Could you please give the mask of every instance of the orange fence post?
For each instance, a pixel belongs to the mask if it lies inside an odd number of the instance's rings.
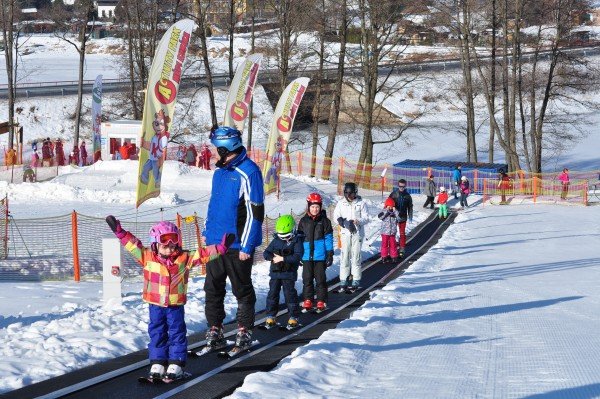
[[[584,185],[582,189],[583,189],[583,195],[584,205],[588,206],[588,190],[589,184],[588,180],[584,180]]]
[[[78,283],[80,280],[80,265],[78,247],[78,235],[77,218],[77,214],[75,210],[73,210],[72,215],[72,247],[73,253],[74,275],[74,280]]]
[[[477,191],[478,183],[478,169],[474,169],[474,189],[475,193]]]
[[[197,241],[198,250],[199,252],[202,246],[201,243],[201,238],[197,214],[198,213],[194,212],[194,220],[195,230]],[[206,275],[206,266],[205,264],[201,264],[201,268],[200,273],[202,275]]]
[[[297,172],[298,176],[301,176],[303,171],[302,161],[303,155],[300,151],[297,155]]]
[[[537,178],[534,176],[533,178],[532,176],[533,194],[533,202],[536,203],[537,195]]]

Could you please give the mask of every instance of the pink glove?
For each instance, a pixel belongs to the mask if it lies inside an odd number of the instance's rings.
[[[225,234],[224,234],[220,243],[216,245],[217,252],[221,255],[225,254],[230,246],[232,245],[235,240],[235,234],[227,233]]]

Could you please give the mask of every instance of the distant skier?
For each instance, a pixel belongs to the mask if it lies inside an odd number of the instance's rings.
[[[453,171],[452,178],[454,186],[454,189],[452,190],[454,194],[454,198],[458,200],[458,194],[460,190],[461,179],[462,175],[462,169],[461,164],[457,164],[454,170]]]
[[[565,200],[567,199],[570,181],[569,176],[569,170],[568,168],[564,168],[562,172],[559,176],[558,178],[561,183],[562,187],[561,194],[561,200]]]
[[[55,148],[57,163],[58,166],[65,166],[65,155],[64,151],[63,144],[60,138],[56,140]]]
[[[87,166],[87,155],[88,157],[86,146],[84,141],[82,141],[80,146],[80,150],[81,166]]]
[[[445,188],[444,186],[440,186],[439,191],[440,191],[437,197],[437,202],[439,206],[438,209],[438,215],[439,219],[446,219],[448,214],[447,206],[447,202],[449,198]]]
[[[367,213],[365,203],[358,194],[358,189],[355,183],[351,182],[347,182],[344,186],[344,198],[339,201],[336,206],[334,212],[334,218],[341,228],[341,242],[340,283],[339,292],[343,292],[347,291],[354,292],[359,288],[362,274],[361,265],[361,249],[364,236],[364,225],[367,221]],[[348,287],[348,278],[352,274],[352,284]]]
[[[299,233],[303,233],[304,237],[304,253],[302,258],[303,268],[302,276],[303,280],[303,308],[307,311],[316,306],[317,311],[322,311],[326,308],[328,299],[328,289],[326,272],[326,268],[332,265],[334,253],[333,246],[333,230],[331,221],[327,217],[326,212],[322,208],[322,197],[317,193],[311,193],[306,197],[307,207],[305,215],[300,219],[297,229]],[[316,284],[316,304],[313,302],[315,295],[315,282]]]
[[[393,199],[388,197],[385,201],[383,211],[378,214],[378,217],[381,221],[381,249],[380,251],[382,263],[398,262],[399,258],[396,239],[396,235],[398,228],[399,216],[398,212],[395,208],[395,203]]]
[[[436,194],[437,188],[436,190],[436,185],[433,179],[433,175],[430,175],[427,180],[426,183],[424,193],[426,195],[427,199],[422,208],[426,208],[430,205],[430,209],[434,209],[434,199]]]
[[[401,257],[404,254],[406,245],[406,227],[407,221],[412,223],[413,213],[413,202],[411,196],[406,189],[407,183],[405,179],[400,179],[398,182],[398,186],[392,192],[389,197],[393,199],[395,203],[395,207],[398,212],[399,221],[398,222],[398,227],[400,238],[399,246],[400,248],[399,252]]]
[[[153,379],[181,379],[184,375],[183,371],[187,358],[187,332],[184,316],[184,306],[187,300],[187,286],[190,269],[217,258],[226,252],[229,244],[233,241],[233,234],[223,236],[220,244],[203,247],[196,251],[184,251],[181,247],[181,231],[172,223],[164,221],[156,224],[149,230],[151,247],[144,247],[141,241],[130,232],[123,229],[119,221],[110,214],[105,221],[125,248],[143,268],[143,300],[149,304],[149,320],[148,331],[150,338],[148,353],[151,366],[149,377]]]
[[[467,177],[463,175],[462,177],[461,175],[461,181],[459,189],[460,189],[460,201],[461,209],[466,208],[468,208],[467,198],[470,193],[470,183]]]
[[[279,301],[281,288],[283,288],[284,296],[289,315],[287,329],[298,328],[299,304],[295,283],[298,277],[298,268],[304,252],[303,243],[303,233],[296,233],[294,218],[290,215],[282,215],[277,219],[273,239],[263,253],[264,259],[271,262],[270,267],[270,273],[269,290],[266,303],[267,318],[265,324],[267,328],[275,327],[276,323],[276,317],[279,310]]]

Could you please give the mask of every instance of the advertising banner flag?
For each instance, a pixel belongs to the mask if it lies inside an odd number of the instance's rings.
[[[163,163],[166,156],[166,148],[170,135],[169,131],[172,123],[177,94],[182,74],[182,68],[193,29],[195,25],[192,20],[186,19],[177,22],[168,29],[158,44],[148,77],[142,122],[142,133],[140,142],[139,165],[139,172],[136,203],[136,208],[148,199],[159,196]]]
[[[294,80],[286,87],[279,100],[275,110],[266,149],[266,157],[263,168],[263,173],[265,189],[265,194],[271,193],[278,188],[280,172],[283,159],[290,137],[295,117],[304,94],[309,83],[310,79],[305,77],[301,77]]]
[[[92,120],[93,162],[100,160],[101,156],[101,135],[102,109],[102,75],[98,75],[94,83],[92,91],[92,108],[91,106]]]
[[[249,106],[252,98],[259,69],[262,58],[262,54],[253,54],[249,56],[238,66],[230,87],[227,100],[223,125],[230,127],[234,127],[241,132],[244,130],[246,120],[249,116]]]

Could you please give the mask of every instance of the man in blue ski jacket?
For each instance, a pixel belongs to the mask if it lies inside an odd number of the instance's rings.
[[[222,345],[224,341],[222,323],[225,317],[224,304],[226,278],[229,277],[233,293],[238,301],[237,315],[238,329],[236,345],[241,346],[248,345],[251,341],[251,330],[254,326],[256,297],[251,277],[251,271],[255,249],[262,243],[262,225],[264,217],[264,194],[262,174],[259,168],[247,155],[246,150],[242,144],[241,132],[231,127],[217,127],[211,133],[211,143],[216,147],[220,158],[216,166],[212,181],[211,197],[209,203],[204,235],[207,245],[220,242],[224,233],[235,233],[236,239],[225,255],[208,263],[204,288],[206,294],[205,303],[205,312],[209,328],[206,338],[208,345]]]
[[[462,172],[461,164],[457,164],[454,170],[453,171],[452,178],[454,186],[453,188],[454,198],[458,200],[458,194],[460,191],[460,186],[461,182]]]

